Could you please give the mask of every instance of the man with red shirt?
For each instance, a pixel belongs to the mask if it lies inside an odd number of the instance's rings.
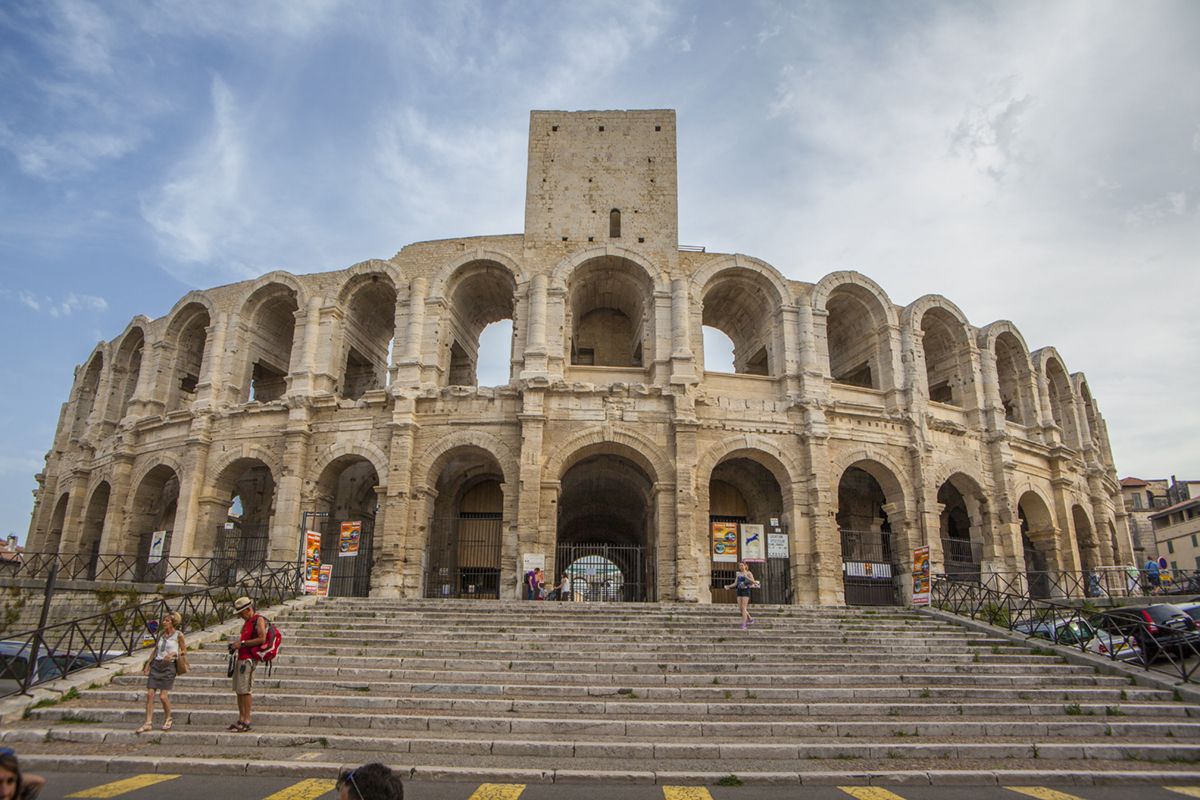
[[[233,679],[233,689],[237,698],[239,717],[238,721],[227,728],[228,732],[245,732],[251,730],[252,684],[254,670],[257,663],[253,658],[253,649],[265,643],[267,634],[267,625],[265,619],[255,613],[251,599],[244,596],[234,600],[234,609],[244,621],[237,643],[230,642],[228,646],[231,653],[237,650],[237,655]]]

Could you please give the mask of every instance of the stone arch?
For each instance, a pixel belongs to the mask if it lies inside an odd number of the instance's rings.
[[[835,451],[831,460],[831,474],[840,476],[851,467],[865,463],[869,467],[860,467],[878,481],[888,498],[888,503],[897,502],[904,503],[906,498],[915,497],[915,490],[908,476],[908,467],[900,462],[891,454],[883,450],[869,446],[853,447],[844,451]]]
[[[785,502],[790,502],[792,485],[803,472],[795,459],[769,439],[753,434],[737,434],[725,438],[714,444],[707,446],[697,462],[694,472],[698,490],[706,484],[716,466],[729,458],[746,457],[759,462],[773,475],[784,493]]]
[[[570,274],[566,290],[562,331],[564,350],[573,365],[644,368],[653,361],[656,345],[655,282],[642,263],[616,255],[603,255],[580,263]]]
[[[721,331],[734,345],[734,372],[744,374],[773,375],[782,372],[783,354],[786,342],[783,332],[782,308],[790,303],[790,293],[779,275],[768,265],[738,256],[731,256],[709,266],[693,277],[693,291],[700,300],[702,325]]]
[[[240,372],[241,400],[246,401],[267,402],[282,399],[288,389],[295,350],[296,317],[300,310],[306,307],[306,296],[300,283],[286,273],[275,272],[255,282],[253,290],[244,302],[240,316],[241,322],[240,345],[244,352]],[[276,279],[266,280],[275,275]]]
[[[979,331],[977,338],[978,348],[991,354],[994,360],[994,370],[985,370],[984,381],[995,386],[1007,420],[1026,427],[1031,427],[1037,424],[1040,417],[1039,404],[1034,393],[1034,368],[1028,347],[1019,330],[1010,321],[1003,320],[992,323]]]
[[[974,346],[971,326],[962,311],[952,302],[940,295],[925,295],[906,307],[901,313],[901,324],[915,343],[920,341],[925,370],[916,370],[916,389],[932,401],[965,407],[975,381],[972,351]]]
[[[264,446],[257,444],[246,443],[239,446],[231,447],[210,460],[207,472],[208,478],[206,482],[207,488],[214,489],[218,487],[220,477],[231,465],[240,460],[259,461],[269,469],[273,475],[282,474],[281,458],[276,452]]]
[[[1077,448],[1082,444],[1076,411],[1075,398],[1068,371],[1061,357],[1053,347],[1044,347],[1032,354],[1032,359],[1045,388],[1044,406],[1048,408],[1050,416],[1062,432],[1063,441],[1067,446]]]
[[[197,298],[182,304],[177,303],[170,316],[162,338],[167,355],[165,397],[165,408],[168,412],[188,408],[195,397],[198,386],[204,376],[204,363],[207,346],[208,330],[212,323],[215,311],[210,300],[201,293],[192,292],[187,296]]]
[[[443,436],[437,439],[424,449],[423,455],[416,465],[413,473],[417,481],[424,481],[426,486],[432,487],[438,474],[453,457],[455,451],[464,448],[474,448],[484,452],[497,461],[504,476],[504,484],[516,488],[518,480],[517,467],[517,458],[508,444],[498,437],[485,431],[476,431],[457,431]]]
[[[181,473],[172,459],[158,458],[145,464],[130,483],[131,488],[126,515],[125,534],[116,546],[117,552],[126,555],[137,556],[139,566],[145,563],[150,552],[152,532],[163,530],[167,531],[167,539],[164,548],[164,557],[169,551],[179,501]]]
[[[336,362],[333,367],[339,370],[339,389],[342,397],[355,400],[370,390],[387,387],[392,352],[396,334],[395,324],[398,294],[395,272],[386,262],[368,262],[356,266],[343,283],[338,298],[338,305],[343,311],[340,323],[340,337],[332,355]]]
[[[496,451],[485,447],[450,436],[439,440],[439,453],[427,464],[430,471],[419,473],[427,488],[423,506],[417,509],[421,531],[428,531],[422,544],[422,560],[427,568],[423,577],[423,592],[425,597],[500,597],[502,559],[506,546],[504,531],[515,523],[517,484]],[[494,439],[492,446],[500,444],[507,456],[507,448]]]
[[[471,251],[463,253],[453,260],[440,267],[436,275],[430,283],[429,297],[449,297],[456,282],[462,279],[462,268],[477,262],[486,262],[491,263],[507,271],[511,276],[514,286],[521,285],[527,282],[529,278],[519,261],[504,252],[482,248],[476,248]]]
[[[880,287],[868,278],[856,272],[845,271],[832,273],[821,280],[812,293],[815,332],[820,353],[823,345],[824,363],[833,382],[885,391],[896,387],[894,343],[890,332],[899,328],[895,308]]]
[[[62,544],[64,527],[66,523],[66,514],[70,498],[70,492],[62,492],[59,496],[51,516],[44,545],[41,550],[49,555],[58,553]]]
[[[277,479],[282,473],[278,458],[270,451],[256,445],[247,444],[226,452],[210,464],[197,527],[195,550],[197,554],[235,559],[242,568],[254,568],[268,558],[270,531],[277,498]],[[240,511],[236,508],[235,499],[240,500]]]
[[[96,347],[80,370],[71,400],[73,413],[70,438],[79,439],[85,434],[88,421],[94,410],[99,391],[107,353],[106,345],[101,344]]]
[[[77,552],[82,556],[89,557],[99,551],[111,500],[111,485],[107,479],[100,479],[89,490],[85,506]],[[89,578],[95,579],[94,565],[89,571]]]
[[[157,452],[139,459],[138,463],[132,471],[129,486],[138,487],[145,479],[149,472],[161,466],[165,466],[171,470],[178,476],[182,476],[184,472],[183,466],[177,457],[169,452]]]
[[[665,292],[669,291],[669,281],[665,272],[639,252],[615,244],[590,248],[574,253],[560,261],[554,268],[550,277],[550,287],[562,290],[568,290],[571,278],[578,268],[591,261],[606,258],[614,258],[629,262],[642,270],[653,292],[661,291]]]
[[[1071,518],[1074,541],[1080,560],[1080,568],[1085,571],[1089,571],[1103,564],[1098,538],[1098,531],[1093,523],[1091,515],[1082,503],[1073,503],[1071,509]]]
[[[1031,595],[1037,597],[1047,597],[1050,592],[1050,584],[1044,572],[1058,568],[1061,560],[1061,546],[1058,540],[1059,530],[1052,511],[1053,505],[1039,487],[1027,482],[1013,494],[1017,497],[1015,515],[1020,525],[1021,540],[1026,577]]]
[[[838,476],[835,508],[830,509],[839,533],[845,603],[849,605],[893,605],[899,601],[897,577],[901,562],[900,554],[909,553],[911,548],[906,498],[902,476],[877,458],[867,457],[853,460],[834,474]]]
[[[134,397],[144,364],[148,342],[146,333],[148,321],[144,316],[137,316],[131,321],[124,332],[113,343],[114,356],[109,363],[109,394],[106,404],[106,418],[113,422],[119,423],[125,416]]]
[[[581,431],[562,442],[544,462],[543,475],[549,480],[557,480],[575,463],[594,454],[605,452],[624,457],[641,467],[655,484],[673,483],[675,473],[670,461],[660,450],[651,438],[636,431],[595,426]]]
[[[1105,458],[1102,433],[1098,409],[1084,373],[1078,372],[1070,376],[1073,389],[1076,395],[1080,400],[1083,417],[1082,422],[1086,428],[1087,435],[1086,439],[1091,442],[1099,457]]]
[[[510,258],[502,256],[498,258],[482,257],[459,258],[447,276],[439,276],[438,283],[445,305],[445,318],[440,330],[438,349],[438,362],[448,385],[474,386],[478,384],[478,362],[481,333],[490,325],[507,320],[516,328],[518,286],[521,280],[521,272]],[[510,338],[509,356],[509,383],[513,358]]]
[[[360,457],[371,464],[382,481],[388,475],[389,461],[388,455],[380,448],[369,442],[336,442],[318,453],[313,462],[313,466],[310,474],[320,476],[332,462],[350,456]]]
[[[944,478],[935,482],[938,487],[937,502],[941,507],[939,514],[939,535],[946,573],[956,574],[971,573],[978,574],[983,560],[994,555],[994,543],[992,539],[992,517],[990,504],[982,483],[972,469],[949,468]]]

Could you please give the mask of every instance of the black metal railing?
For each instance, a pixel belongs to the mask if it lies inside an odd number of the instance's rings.
[[[957,569],[955,564],[947,562],[944,577],[949,581],[978,583],[981,587],[1001,592],[1047,599],[1082,598],[1118,598],[1155,595],[1200,594],[1200,571],[1163,569],[1156,573],[1130,567],[1106,567],[1083,571],[1041,570],[998,572],[980,572]]]
[[[258,608],[265,608],[296,596],[300,582],[300,566],[294,562],[254,571],[229,586],[209,586],[53,625],[43,624],[38,628],[5,638],[0,644],[0,696],[27,692],[34,685],[121,657],[153,645],[158,622],[167,613],[178,612],[184,617],[180,629],[186,632],[222,623],[236,616],[232,604],[238,596],[249,596]],[[50,595],[58,573],[51,567],[47,577]]]
[[[1200,665],[1200,631],[1194,621],[1185,620],[1178,629],[1164,627],[1118,607],[1103,609],[1035,598],[1026,593],[1010,592],[974,583],[950,580],[945,576],[935,576],[932,587],[931,606],[940,610],[979,621],[1055,645],[1070,648],[1167,675],[1185,682],[1192,682]]]
[[[226,585],[236,581],[239,574],[264,570],[272,571],[293,563],[258,560],[252,567],[242,566],[236,557],[164,557],[152,565],[143,557],[125,554],[49,554],[24,552],[19,560],[7,561],[0,565],[0,577],[11,578],[46,579],[52,570],[56,571],[58,580],[95,580],[168,584],[193,584]]]

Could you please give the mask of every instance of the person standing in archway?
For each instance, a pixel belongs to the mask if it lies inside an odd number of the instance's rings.
[[[741,629],[745,630],[755,621],[749,614],[750,592],[751,588],[759,588],[760,584],[754,576],[745,562],[738,562],[738,571],[733,583],[726,585],[725,589],[735,589],[738,606],[742,617]]]

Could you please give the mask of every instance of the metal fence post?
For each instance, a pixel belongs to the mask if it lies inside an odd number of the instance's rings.
[[[52,562],[44,591],[44,597],[37,630],[34,635],[30,644],[30,655],[29,664],[22,689],[22,694],[27,694],[38,673],[38,658],[41,648],[55,587],[58,570],[58,563],[56,559]]]

